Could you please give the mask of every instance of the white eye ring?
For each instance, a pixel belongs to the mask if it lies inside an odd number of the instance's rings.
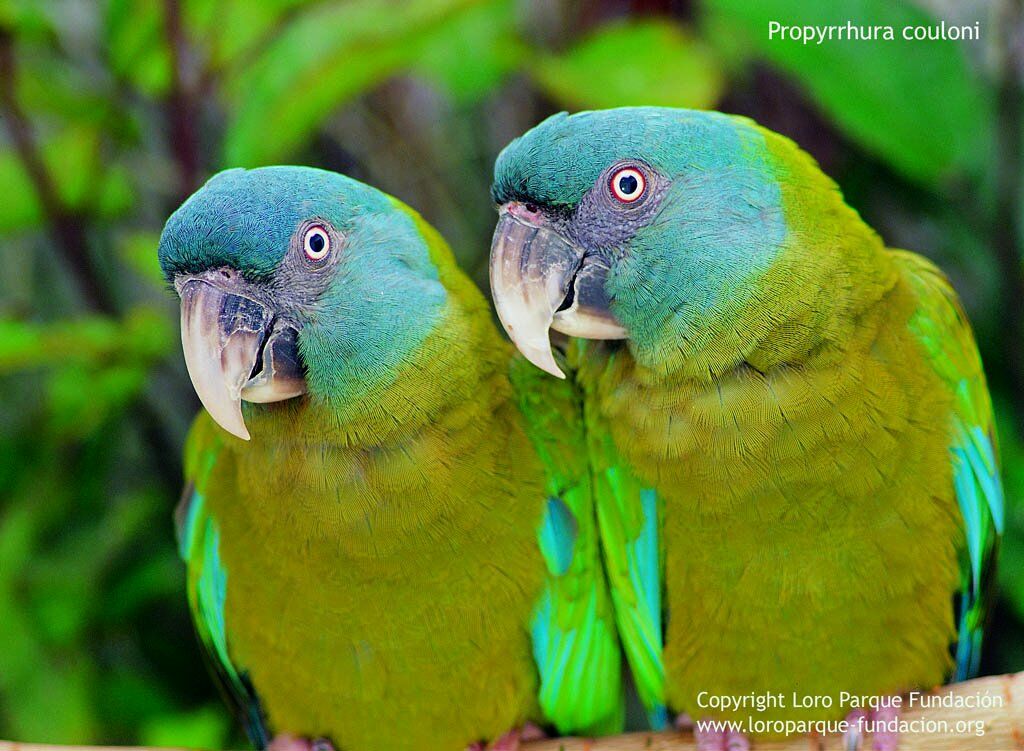
[[[306,257],[312,261],[320,261],[324,259],[330,251],[331,242],[330,237],[325,228],[320,225],[314,225],[306,229],[303,240],[303,247]]]
[[[642,171],[633,167],[625,167],[616,171],[611,177],[609,183],[610,190],[615,198],[622,203],[633,203],[640,199],[646,192],[646,179]],[[622,186],[624,181],[626,185]]]

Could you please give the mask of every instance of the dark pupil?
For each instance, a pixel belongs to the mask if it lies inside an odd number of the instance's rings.
[[[309,244],[311,251],[318,254],[322,251],[325,245],[325,241],[322,235],[317,233],[312,235],[309,240]]]
[[[632,175],[627,175],[620,178],[619,183],[620,192],[624,195],[631,195],[635,193],[639,186],[637,178]]]

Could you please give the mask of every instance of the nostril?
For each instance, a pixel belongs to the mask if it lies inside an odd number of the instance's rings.
[[[544,214],[540,205],[534,203],[513,201],[506,204],[506,209],[510,214],[533,224],[538,224],[544,220]]]

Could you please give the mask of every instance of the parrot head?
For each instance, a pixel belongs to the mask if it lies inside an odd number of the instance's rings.
[[[492,194],[500,214],[492,245],[490,275],[495,304],[504,327],[524,355],[542,369],[563,377],[550,352],[549,329],[591,339],[626,339],[638,362],[653,361],[659,353],[695,348],[726,331],[732,336],[746,336],[740,319],[743,305],[773,305],[773,288],[761,280],[783,255],[788,232],[781,182],[800,182],[785,175],[767,139],[782,141],[809,164],[814,162],[784,139],[747,120],[718,113],[646,107],[554,115],[507,146],[497,159]],[[834,185],[814,167],[821,180],[807,189],[835,193]],[[794,269],[807,273],[807,264],[788,258]]]
[[[241,402],[270,403],[302,396],[328,403],[361,398],[386,381],[426,336],[442,311],[446,296],[426,241],[417,227],[411,211],[392,198],[362,183],[332,172],[302,167],[269,167],[251,170],[231,169],[214,176],[167,220],[157,252],[163,273],[180,297],[182,342],[186,364],[198,396],[211,416],[228,432],[248,440]]]

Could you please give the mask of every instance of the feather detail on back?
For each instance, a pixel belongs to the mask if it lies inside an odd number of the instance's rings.
[[[547,567],[547,581],[531,622],[534,656],[540,676],[539,703],[547,718],[563,733],[608,734],[622,731],[624,720],[624,694],[622,686],[621,657],[612,608],[600,558],[599,539],[582,426],[582,404],[570,383],[549,378],[519,357],[512,364],[511,378],[526,422],[526,429],[547,471],[548,502],[537,539]]]
[[[951,418],[951,439],[950,452],[956,496],[963,518],[965,537],[961,561],[961,584],[958,609],[959,623],[954,680],[965,680],[976,675],[979,668],[983,630],[993,595],[995,563],[1004,520],[1004,497],[1000,476],[997,439],[990,400],[978,351],[967,319],[953,290],[942,273],[925,259],[909,253],[897,252],[923,305],[912,317],[909,325],[926,351],[930,362],[955,395],[955,410]]]

